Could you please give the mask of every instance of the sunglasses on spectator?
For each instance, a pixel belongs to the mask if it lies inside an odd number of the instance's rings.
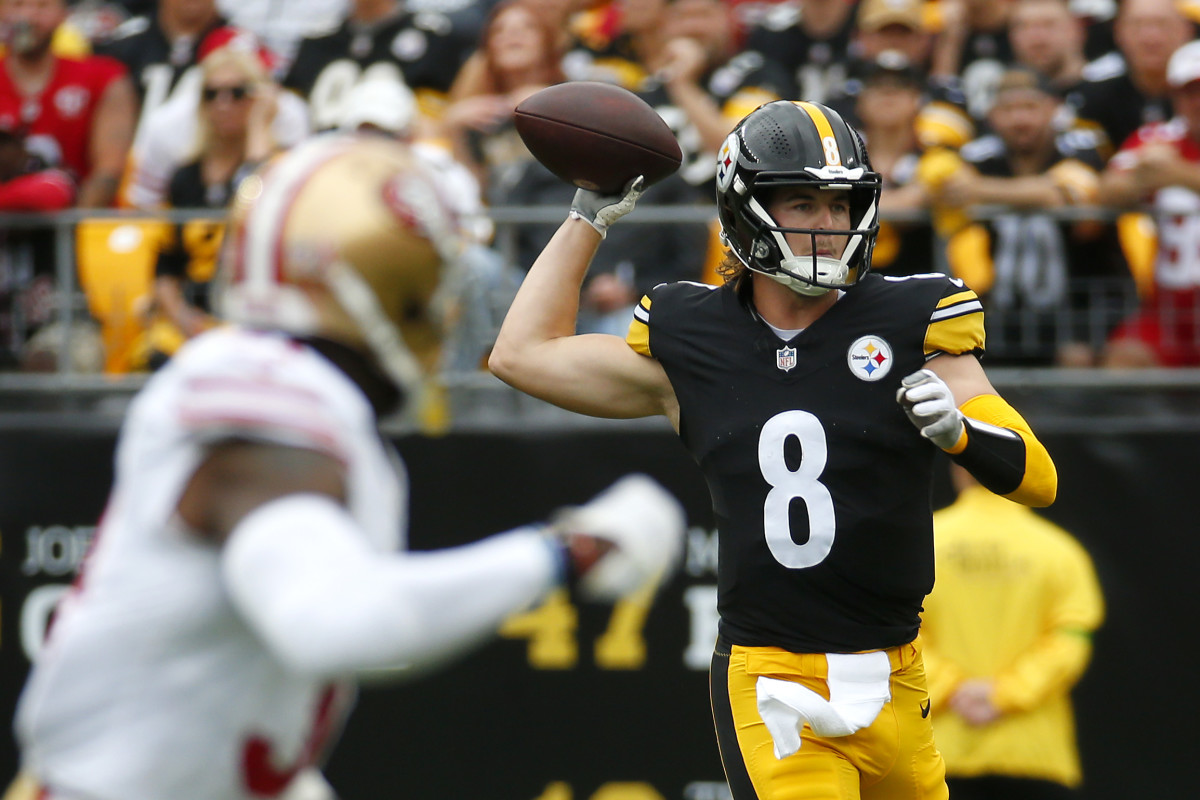
[[[204,102],[209,103],[214,101],[223,94],[234,101],[239,101],[243,100],[250,95],[252,91],[250,86],[244,85],[226,86],[205,86],[202,90],[202,98]]]

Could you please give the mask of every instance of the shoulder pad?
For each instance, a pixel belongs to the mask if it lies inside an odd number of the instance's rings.
[[[137,16],[123,22],[114,29],[109,37],[109,41],[114,41],[130,37],[148,31],[151,25],[151,21],[149,17],[145,16]]]

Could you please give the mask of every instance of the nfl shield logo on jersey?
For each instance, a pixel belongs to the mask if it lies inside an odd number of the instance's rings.
[[[892,365],[892,351],[890,345],[879,336],[869,335],[858,338],[847,351],[847,362],[852,373],[861,380],[871,382],[879,380],[889,373]]]
[[[796,356],[797,352],[795,348],[785,346],[777,351],[777,367],[785,372],[790,370],[796,366],[797,360]]]

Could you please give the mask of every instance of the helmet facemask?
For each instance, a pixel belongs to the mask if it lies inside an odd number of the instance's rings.
[[[845,289],[856,284],[866,272],[863,265],[869,263],[869,251],[878,229],[876,204],[870,200],[851,229],[827,229],[785,227],[778,224],[758,198],[753,196],[746,202],[746,211],[760,222],[750,250],[749,269],[766,275],[803,295],[819,296],[835,289]],[[847,242],[839,258],[819,254],[817,238],[841,237]],[[809,237],[809,254],[795,254],[786,234],[797,234]],[[820,190],[850,189],[848,184],[821,185]]]

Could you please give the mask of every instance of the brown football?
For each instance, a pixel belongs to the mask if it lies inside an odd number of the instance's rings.
[[[534,157],[558,177],[578,187],[608,194],[619,193],[628,182],[639,175],[643,175],[647,186],[662,180],[675,172],[681,164],[682,154],[677,140],[669,127],[652,107],[632,92],[607,83],[576,81],[552,85],[526,98],[515,110],[515,128]]]

